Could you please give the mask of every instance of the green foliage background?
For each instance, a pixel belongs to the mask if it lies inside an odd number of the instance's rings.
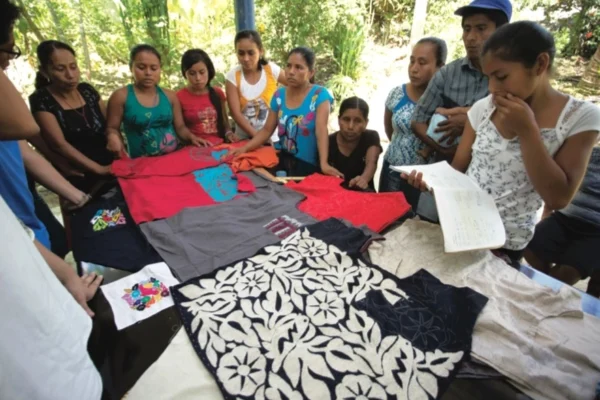
[[[144,42],[155,45],[164,58],[163,86],[177,87],[183,84],[179,68],[180,55],[187,49],[200,46],[210,54],[218,72],[217,82],[223,82],[223,74],[236,63],[233,40],[235,33],[233,0],[14,0],[25,11],[17,26],[17,41],[27,55],[29,64],[35,68],[35,49],[40,40],[57,39],[70,43],[78,53],[81,68],[88,79],[105,95],[129,81],[128,52],[133,45]],[[297,46],[309,46],[317,53],[317,81],[328,85],[338,99],[350,94],[360,80],[369,74],[368,60],[363,60],[363,50],[372,44],[399,47],[408,44],[415,0],[256,0],[256,23],[270,58],[284,66],[288,50]],[[567,56],[578,55],[589,58],[600,42],[600,0],[515,0],[515,19],[541,8],[546,23],[556,34],[561,53]],[[424,35],[439,35],[447,40],[453,57],[462,56],[460,19],[452,14],[454,10],[469,1],[445,0],[430,0]]]

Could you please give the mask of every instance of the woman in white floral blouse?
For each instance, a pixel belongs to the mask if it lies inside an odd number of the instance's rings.
[[[489,79],[490,95],[476,103],[468,113],[468,121],[452,165],[456,169],[467,174],[484,190],[493,196],[505,226],[507,240],[501,253],[514,261],[520,260],[524,249],[533,236],[537,213],[544,202],[549,209],[561,209],[571,201],[584,175],[591,152],[600,132],[600,109],[589,102],[581,101],[555,90],[550,84],[550,74],[556,50],[552,35],[537,23],[522,21],[500,27],[485,43],[482,53],[482,69]],[[421,175],[414,172],[405,177],[413,186],[425,189]]]

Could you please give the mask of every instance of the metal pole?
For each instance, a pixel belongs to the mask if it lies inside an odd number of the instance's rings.
[[[234,4],[236,24],[236,31],[247,30],[255,30],[254,0],[234,0]]]

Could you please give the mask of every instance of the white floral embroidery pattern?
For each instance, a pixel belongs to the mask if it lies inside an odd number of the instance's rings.
[[[213,278],[205,278],[179,287],[175,292],[188,300],[178,302],[179,309],[191,317],[188,333],[201,351],[201,358],[217,378],[226,399],[327,399],[331,398],[390,399],[416,399],[436,397],[438,393],[438,379],[448,377],[465,352],[422,352],[400,335],[383,337],[379,326],[366,312],[355,308],[352,303],[363,299],[370,290],[379,290],[391,305],[408,298],[392,279],[387,278],[378,270],[350,257],[339,249],[313,237],[305,230],[295,232],[277,246],[267,246],[263,253],[218,271]]]

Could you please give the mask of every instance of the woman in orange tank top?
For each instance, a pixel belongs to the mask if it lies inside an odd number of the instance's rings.
[[[251,30],[239,31],[235,38],[236,53],[240,64],[228,72],[226,76],[226,94],[228,105],[236,125],[235,133],[228,135],[227,140],[234,142],[252,137],[264,126],[268,113],[271,99],[279,84],[286,85],[285,74],[278,65],[265,59],[261,38],[258,32]]]

